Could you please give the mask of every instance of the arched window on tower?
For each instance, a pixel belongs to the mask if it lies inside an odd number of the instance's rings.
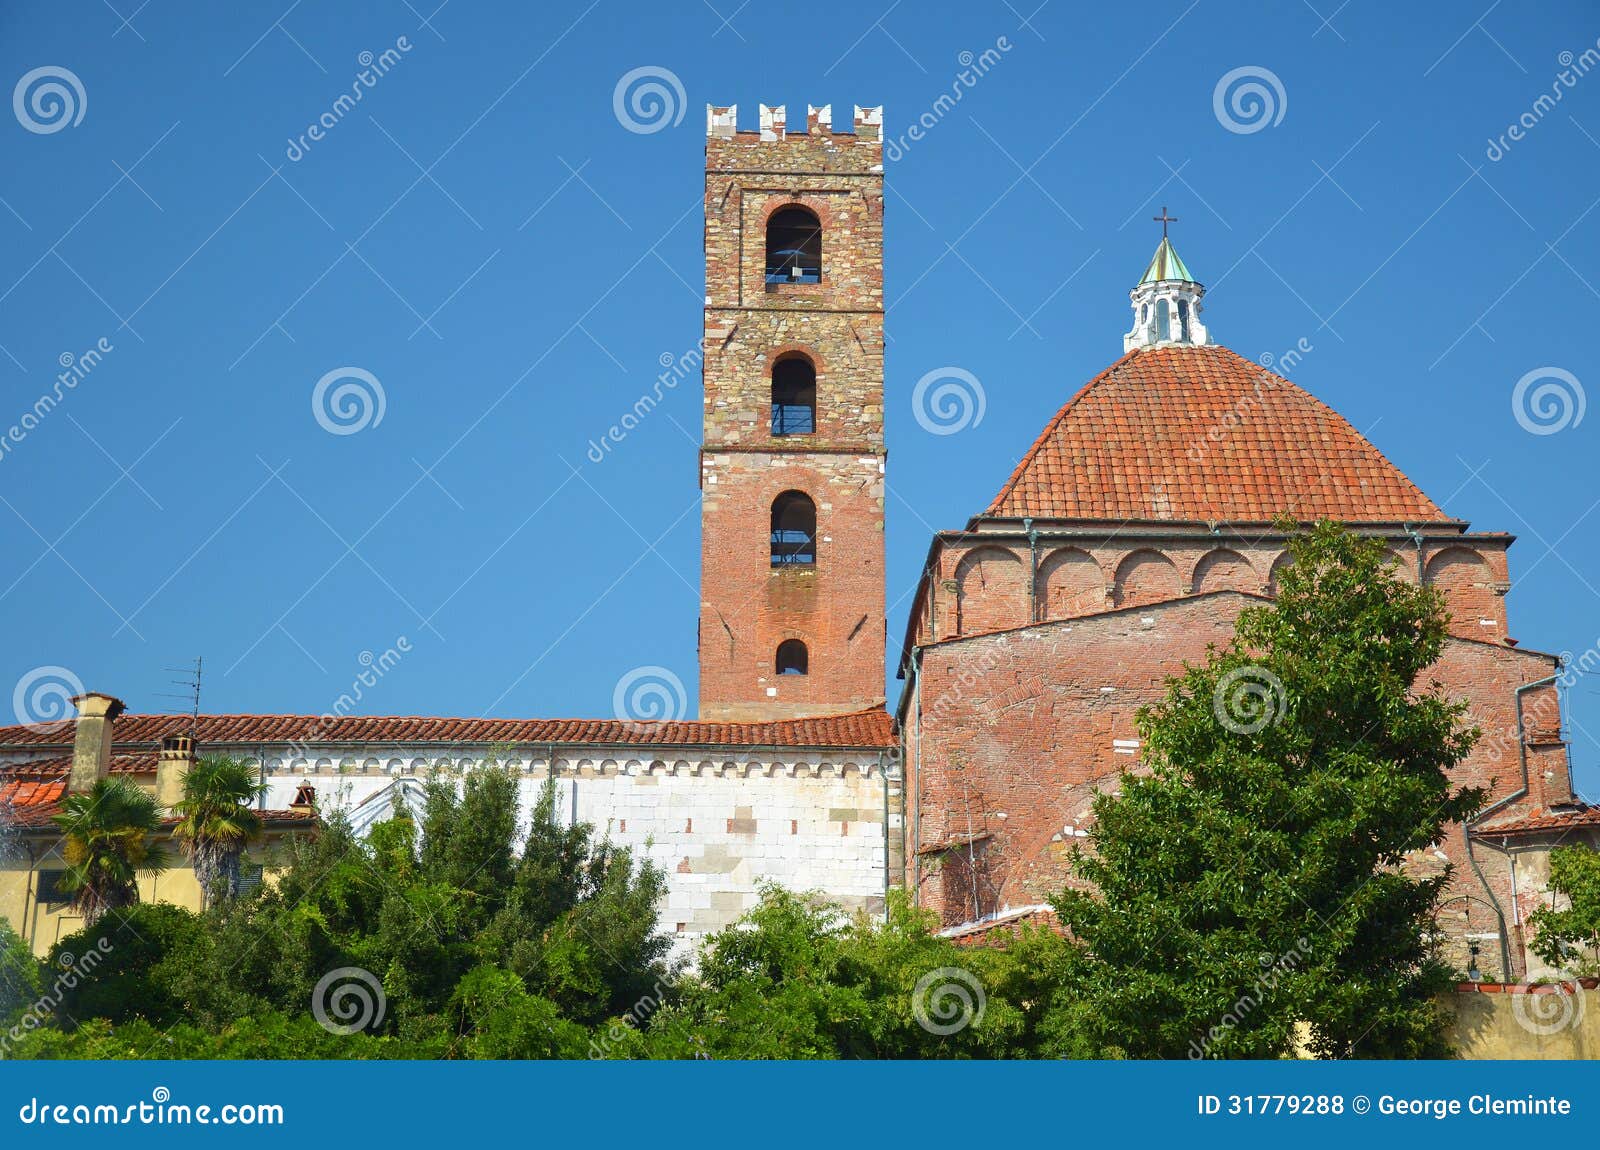
[[[1187,344],[1190,340],[1189,320],[1190,316],[1188,301],[1180,299],[1177,304],[1179,323],[1179,341]]]
[[[816,284],[820,282],[822,262],[822,229],[818,217],[805,207],[791,206],[776,211],[768,220],[766,231],[766,280],[767,284],[788,283]]]
[[[784,640],[778,647],[775,659],[775,672],[779,675],[799,675],[803,676],[808,674],[808,652],[804,642],[794,639]]]
[[[770,542],[772,567],[813,565],[816,561],[816,508],[814,502],[802,492],[788,491],[779,495],[772,504]]]
[[[809,435],[815,433],[816,395],[816,377],[814,365],[805,356],[796,354],[779,359],[772,368],[771,431],[772,436]]]
[[[1157,300],[1156,314],[1156,340],[1160,342],[1171,341],[1171,331],[1170,306],[1166,299]]]

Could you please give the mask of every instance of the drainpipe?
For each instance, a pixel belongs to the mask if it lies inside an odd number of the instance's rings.
[[[887,757],[881,749],[877,758],[883,786],[884,867],[883,891],[885,903],[884,910],[884,921],[888,921],[891,878],[891,870],[890,793]]]
[[[1418,585],[1422,586],[1425,582],[1425,565],[1423,547],[1423,537],[1417,529],[1411,524],[1402,524],[1402,529],[1410,538],[1415,546],[1417,558],[1417,573]]]
[[[29,911],[29,899],[33,897],[35,908],[37,908],[36,886],[38,861],[34,853],[32,844],[24,839],[23,844],[28,856],[29,865],[27,878],[25,882],[24,896],[19,935],[24,943],[28,944],[31,952],[32,944],[28,931],[30,918]]]
[[[922,719],[920,685],[920,664],[922,656],[922,647],[913,647],[911,654],[912,688],[915,729],[913,756],[915,760],[915,781],[916,801],[913,816],[913,832],[909,845],[913,867],[913,906],[920,907],[920,858],[922,791],[921,786],[921,747]]]
[[[1023,525],[1030,548],[1030,623],[1038,622],[1039,617],[1037,603],[1038,549],[1039,534],[1033,526],[1032,517],[1023,518]]]
[[[1528,691],[1557,682],[1559,675],[1552,674],[1546,678],[1522,685],[1515,689],[1517,720],[1517,737],[1522,777],[1521,786],[1511,794],[1492,804],[1471,821],[1462,823],[1462,835],[1469,864],[1486,893],[1500,920],[1501,926],[1500,937],[1503,977],[1509,979],[1512,971],[1504,913],[1472,850],[1471,822],[1480,822],[1529,793],[1530,778],[1523,717],[1522,698]]]

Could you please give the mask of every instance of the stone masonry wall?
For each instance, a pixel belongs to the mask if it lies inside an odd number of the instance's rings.
[[[788,132],[784,108],[761,108],[761,131],[738,131],[734,109],[709,108],[705,205],[706,301],[704,343],[704,446],[702,450],[702,599],[699,635],[701,719],[744,721],[844,712],[882,705],[885,643],[883,361],[883,177],[879,111],[857,109],[854,134],[833,133],[828,109],[811,109],[804,131]],[[817,284],[765,282],[766,224],[772,214],[790,205],[808,208],[821,223],[821,278]],[[810,359],[817,375],[815,432],[776,437],[771,434],[772,368],[779,358],[796,354]],[[773,567],[769,548],[773,499],[791,489],[806,494],[817,507],[817,563]],[[787,639],[805,643],[809,666],[805,675],[775,675],[775,651]]]
[[[556,766],[561,816],[593,824],[596,833],[660,866],[668,878],[668,895],[659,910],[662,928],[676,938],[678,953],[687,956],[705,935],[727,926],[758,903],[760,883],[771,881],[796,891],[817,891],[850,910],[882,913],[889,863],[901,866],[899,765],[889,752],[840,753],[728,758],[690,751],[685,759],[632,758],[626,749],[595,748],[592,753],[558,752]],[[359,829],[388,815],[395,785],[442,775],[450,778],[486,759],[482,750],[388,747],[338,749],[309,758],[286,759],[267,754],[268,807],[285,807],[301,783],[314,785],[323,810],[337,806],[352,812]],[[549,771],[548,757],[508,753],[496,760],[518,772],[524,819]]]

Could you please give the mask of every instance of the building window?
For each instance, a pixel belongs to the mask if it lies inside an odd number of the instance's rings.
[[[806,566],[815,564],[816,510],[814,502],[805,494],[797,491],[788,491],[778,496],[772,505],[770,541],[772,566],[777,567],[796,565]]]
[[[1156,317],[1156,340],[1160,342],[1169,341],[1171,337],[1170,305],[1166,299],[1157,300]]]
[[[822,248],[821,225],[816,215],[806,208],[794,206],[778,210],[768,219],[766,235],[766,280],[767,284],[786,283],[816,284],[820,282]]]
[[[1179,341],[1187,344],[1190,340],[1189,313],[1189,303],[1185,300],[1179,300],[1177,304],[1179,323]]]
[[[37,903],[48,906],[64,904],[70,901],[70,895],[60,887],[66,872],[62,870],[41,870],[37,872],[38,880],[36,898]]]
[[[772,369],[771,434],[776,437],[813,434],[815,430],[816,394],[815,370],[810,360],[800,354],[777,360]]]
[[[781,643],[777,649],[775,663],[775,670],[778,675],[798,675],[803,676],[808,674],[808,652],[804,643],[799,640],[790,639]]]

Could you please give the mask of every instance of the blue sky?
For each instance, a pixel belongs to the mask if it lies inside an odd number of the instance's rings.
[[[1053,410],[1120,351],[1130,289],[1160,235],[1150,216],[1167,204],[1182,256],[1207,287],[1212,335],[1249,358],[1311,345],[1294,378],[1344,414],[1449,511],[1480,529],[1513,531],[1511,630],[1527,647],[1582,652],[1600,638],[1596,491],[1587,476],[1600,414],[1546,435],[1526,431],[1511,403],[1519,379],[1550,367],[1595,384],[1600,75],[1557,76],[1600,37],[1600,14],[1577,2],[1511,7],[1313,3],[980,4],[472,3],[211,4],[9,3],[0,14],[0,78],[12,86],[38,67],[70,71],[68,123],[24,104],[0,125],[0,385],[11,420],[55,388],[61,357],[111,347],[48,415],[0,456],[0,609],[5,635],[0,696],[38,667],[59,667],[142,710],[170,708],[168,668],[205,655],[207,711],[320,711],[352,683],[364,652],[412,648],[363,702],[370,713],[607,715],[618,678],[644,663],[670,668],[694,695],[698,565],[697,387],[682,387],[600,465],[585,452],[700,330],[703,104],[787,103],[795,123],[808,103],[883,105],[895,137],[955,83],[964,56],[1005,43],[998,62],[888,170],[889,631],[897,636],[931,528],[957,527],[988,501]],[[988,396],[983,422],[951,437],[927,434],[911,416],[910,389],[930,369],[970,370]],[[312,413],[317,381],[352,366],[380,381],[384,413],[356,434],[330,435]],[[612,107],[618,80],[641,66],[670,70],[682,85],[682,116],[630,132]],[[1212,97],[1237,67],[1273,75],[1271,122],[1230,131]],[[1579,785],[1600,782],[1600,687],[1580,681],[1569,698]],[[410,45],[321,140],[290,147],[380,53]],[[1527,112],[1523,139],[1489,147]],[[1561,103],[1533,110],[1555,84]]]

